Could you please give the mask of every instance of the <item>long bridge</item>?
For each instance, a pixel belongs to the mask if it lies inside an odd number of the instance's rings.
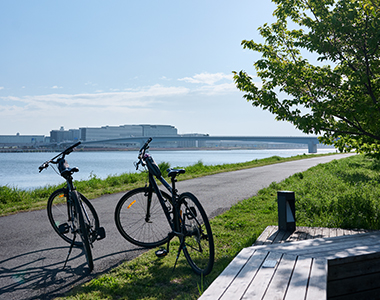
[[[317,146],[319,143],[318,137],[314,136],[288,136],[290,137],[282,136],[220,136],[198,135],[194,136],[184,135],[174,135],[172,136],[153,136],[153,142],[184,142],[195,141],[196,145],[201,141],[239,141],[250,142],[254,141],[263,142],[286,143],[300,144],[304,144],[308,145],[308,153],[317,153]],[[85,141],[81,142],[85,145],[98,144],[112,144],[135,143],[140,143],[141,145],[150,137],[144,136],[138,137],[127,137],[114,139],[110,139],[89,141]]]

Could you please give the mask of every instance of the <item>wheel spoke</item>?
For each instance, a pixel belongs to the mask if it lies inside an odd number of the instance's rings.
[[[189,193],[180,194],[180,202],[182,214],[181,219],[182,232],[184,233],[184,246],[183,250],[186,258],[193,269],[196,273],[206,275],[210,273],[212,269],[214,261],[214,246],[211,228],[206,213],[195,196]]]
[[[117,205],[115,212],[115,222],[119,231],[124,238],[136,245],[149,248],[155,247],[166,243],[171,229],[161,205],[158,197],[153,191],[149,201],[149,194],[145,188],[139,188],[129,192],[122,197]],[[166,202],[170,201],[170,197],[165,193],[161,192]],[[148,215],[148,203],[150,206]]]

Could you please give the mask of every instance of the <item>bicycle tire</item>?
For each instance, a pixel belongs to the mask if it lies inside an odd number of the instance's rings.
[[[59,226],[66,223],[67,224],[70,222],[69,219],[67,203],[67,189],[62,188],[53,192],[50,196],[47,203],[47,212],[49,221],[56,233],[64,240],[70,244],[72,243],[73,234],[70,229],[67,233],[64,233],[59,230]],[[87,198],[83,195],[79,193],[80,197],[88,215],[92,226],[96,232],[99,227],[99,219],[94,207]],[[80,241],[76,241],[73,245],[80,247],[83,245]],[[96,236],[92,236],[92,241],[96,240]],[[65,201],[61,200],[65,198]]]
[[[73,190],[72,195],[75,209],[74,218],[78,218],[77,219],[79,226],[77,227],[77,231],[82,241],[83,247],[84,252],[89,269],[90,273],[92,271],[94,266],[90,243],[90,239],[91,239],[90,235],[89,230],[88,230],[91,225],[86,222],[85,219],[84,214],[83,207],[80,202],[80,196],[78,192]],[[74,224],[75,222],[77,220],[74,220]]]
[[[180,237],[181,244],[183,245],[183,252],[189,264],[195,273],[199,275],[206,275],[211,272],[214,264],[214,258],[215,254],[213,237],[209,221],[205,211],[197,198],[192,193],[184,193],[179,196],[180,212],[180,227],[184,237]]]
[[[115,210],[115,220],[116,226],[122,236],[127,240],[135,245],[147,248],[153,248],[161,245],[167,242],[169,233],[172,231],[158,197],[154,191],[152,191],[152,196],[150,214],[150,218],[148,221],[146,218],[148,195],[147,188],[137,188],[125,194],[119,201]],[[168,207],[171,207],[171,199],[169,195],[162,191],[161,193],[166,202]]]

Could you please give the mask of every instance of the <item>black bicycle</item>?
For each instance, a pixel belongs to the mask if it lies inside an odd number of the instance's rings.
[[[148,169],[149,184],[144,187],[135,189],[125,194],[119,201],[115,210],[115,223],[122,236],[133,244],[143,247],[152,248],[160,246],[167,243],[167,247],[155,252],[158,257],[165,256],[169,251],[169,242],[175,236],[179,237],[180,244],[174,268],[175,269],[181,250],[195,273],[206,275],[211,272],[214,262],[214,241],[208,218],[198,199],[192,194],[188,192],[179,194],[175,186],[176,178],[179,174],[185,173],[185,169],[167,169],[171,181],[171,185],[164,179],[158,166],[150,155],[146,153],[153,138],[149,138],[139,152],[138,161],[135,165],[137,170],[140,165]],[[159,180],[169,192],[169,194],[159,189],[155,177]]]
[[[49,220],[54,230],[62,239],[71,244],[64,266],[66,266],[68,259],[74,245],[83,248],[90,271],[90,273],[93,269],[93,261],[91,249],[92,245],[95,240],[99,240],[105,238],[105,232],[104,228],[99,226],[99,219],[94,207],[86,197],[77,191],[73,183],[73,173],[80,171],[77,167],[70,168],[64,157],[70,153],[81,143],[78,142],[57,155],[48,161],[44,162],[39,168],[39,172],[51,165],[56,173],[63,177],[66,181],[66,186],[55,191],[50,196],[47,205],[47,212]],[[81,241],[76,241],[76,236],[79,234]],[[59,174],[54,167],[57,163]],[[64,206],[63,202],[67,203]]]

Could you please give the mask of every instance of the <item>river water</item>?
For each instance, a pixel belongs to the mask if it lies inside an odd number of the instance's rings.
[[[44,162],[59,154],[50,152],[40,152],[38,153],[0,153],[0,186],[16,187],[20,189],[31,189],[41,187],[48,185],[56,185],[64,182],[64,179],[55,173],[53,169],[50,167],[39,173],[37,168]],[[275,149],[271,150],[211,150],[179,151],[150,151],[156,162],[168,162],[171,167],[185,167],[201,161],[206,165],[213,165],[243,162],[275,156],[286,157],[307,153],[307,149]],[[136,172],[133,162],[137,161],[137,151],[115,151],[83,152],[78,151],[70,154],[66,159],[71,167],[75,166],[79,168],[80,172],[74,174],[74,180],[86,180],[95,175],[100,178],[105,178],[111,175],[119,175],[123,173],[129,173]],[[318,149],[318,153],[336,152],[335,149],[327,148],[325,149]]]

